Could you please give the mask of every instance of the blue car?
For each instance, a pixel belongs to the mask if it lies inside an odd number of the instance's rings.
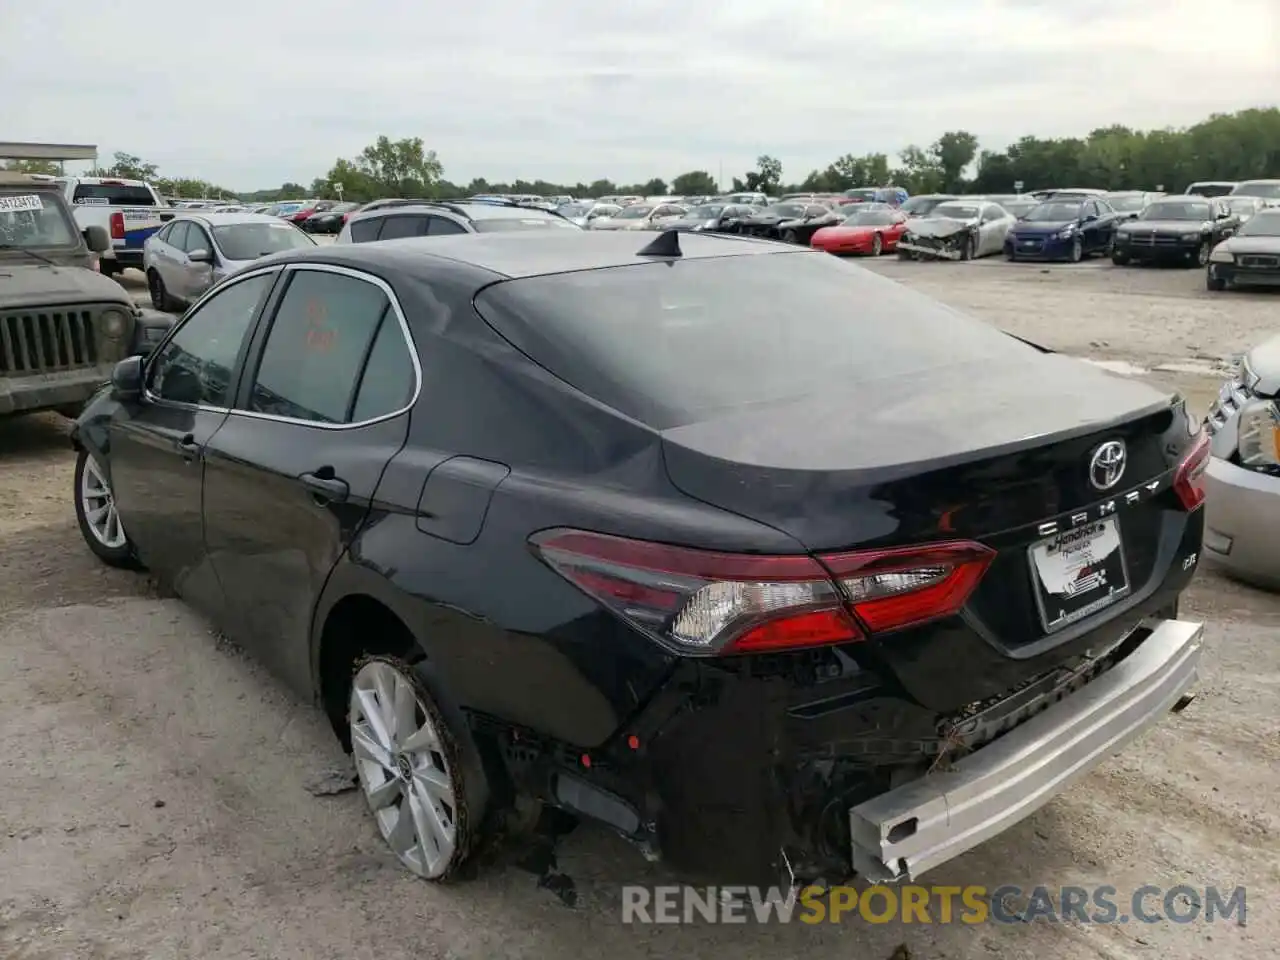
[[[1102,199],[1095,197],[1075,197],[1047,200],[1034,207],[1020,218],[1006,236],[1003,252],[1008,260],[1062,261],[1077,262],[1093,254],[1110,254],[1114,246],[1117,224],[1126,216],[1117,212]]]

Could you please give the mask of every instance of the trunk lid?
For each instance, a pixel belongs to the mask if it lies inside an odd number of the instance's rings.
[[[1168,557],[1161,562],[1167,512],[1178,509],[1171,489],[1173,468],[1189,440],[1187,417],[1176,398],[1144,383],[1118,377],[1068,357],[1036,354],[1020,364],[961,365],[875,383],[667,430],[662,436],[670,480],[689,496],[782,529],[814,553],[948,540],[977,540],[997,550],[997,556],[967,605],[964,623],[919,628],[878,642],[884,656],[916,698],[941,709],[992,696],[1083,651],[1097,627],[1131,605],[1121,598],[1105,609],[1051,629],[1030,549],[1058,529],[1113,516],[1119,527],[1130,598],[1165,578]],[[1090,459],[1101,443],[1121,439],[1128,455],[1123,475],[1113,488],[1101,492],[1090,483]]]

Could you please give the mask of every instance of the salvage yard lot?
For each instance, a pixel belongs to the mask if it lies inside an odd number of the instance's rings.
[[[576,880],[580,905],[569,910],[520,870],[497,871],[457,887],[437,888],[409,878],[384,848],[357,792],[317,798],[306,787],[341,758],[321,715],[300,705],[175,600],[158,596],[145,577],[106,569],[92,560],[76,529],[70,495],[73,461],[62,421],[52,415],[0,422],[0,543],[0,748],[7,761],[0,786],[0,958],[308,958],[657,956],[881,960],[905,942],[912,958],[1253,958],[1273,955],[1280,928],[1274,905],[1280,892],[1280,598],[1232,584],[1203,569],[1184,600],[1184,616],[1206,621],[1207,655],[1199,699],[1021,825],[925,877],[932,884],[1111,885],[1123,893],[1143,885],[1248,888],[1248,924],[906,926],[849,920],[839,926],[623,926],[620,885],[671,882],[622,843],[594,827],[577,831],[563,846],[559,867]],[[988,260],[971,263],[906,263],[884,259],[872,268],[1029,339],[1177,385],[1202,413],[1229,358],[1280,327],[1280,294],[1207,294],[1201,271],[1116,269],[1103,262],[1047,267]],[[124,282],[142,299],[142,278],[130,273]]]

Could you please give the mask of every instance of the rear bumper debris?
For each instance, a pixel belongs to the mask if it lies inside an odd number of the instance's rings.
[[[1163,620],[1130,656],[1074,693],[974,753],[960,759],[947,770],[936,771],[849,809],[854,869],[872,882],[912,881],[1019,822],[1163,718],[1196,682],[1202,647],[1203,624],[1177,620]]]

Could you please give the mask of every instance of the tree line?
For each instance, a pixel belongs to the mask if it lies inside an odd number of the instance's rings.
[[[885,153],[847,154],[798,181],[785,181],[781,161],[767,154],[758,158],[756,168],[724,185],[703,169],[683,173],[667,181],[658,176],[644,183],[620,183],[605,179],[569,184],[544,181],[491,182],[479,177],[463,185],[445,179],[443,163],[420,137],[397,139],[381,136],[354,158],[337,158],[326,175],[306,185],[294,182],[248,193],[231,191],[198,178],[162,177],[155,166],[127,153],[115,153],[112,164],[91,174],[149,180],[165,195],[188,197],[233,197],[256,202],[317,197],[361,201],[393,196],[450,199],[485,193],[588,197],[611,195],[710,195],[724,190],[781,193],[808,191],[836,192],[855,187],[900,185],[913,194],[936,192],[1010,193],[1020,181],[1025,191],[1054,186],[1180,191],[1195,180],[1233,180],[1280,175],[1280,107],[1265,107],[1215,115],[1187,128],[1143,131],[1117,125],[1095,129],[1085,137],[1047,138],[1025,136],[1002,150],[982,150],[977,137],[965,130],[947,131],[929,146],[907,145],[892,159]],[[57,164],[18,161],[9,168],[56,174]]]

